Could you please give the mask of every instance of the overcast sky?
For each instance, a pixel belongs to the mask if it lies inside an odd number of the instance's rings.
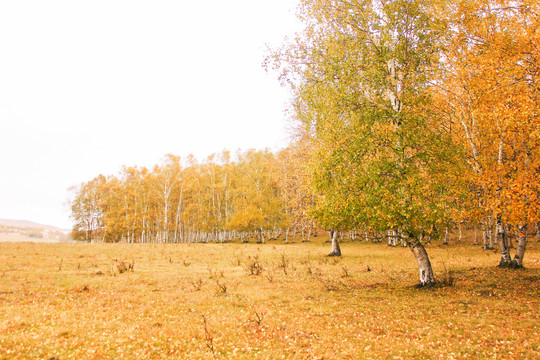
[[[295,15],[297,0],[208,0],[204,1],[130,0],[32,0],[0,1],[0,150],[2,159],[0,181],[0,218],[22,219],[71,228],[67,203],[69,187],[91,179],[101,173],[106,175],[118,173],[122,165],[154,166],[168,153],[183,156],[193,153],[200,159],[225,148],[230,150],[268,147],[275,149],[285,146],[288,139],[285,110],[288,100],[288,90],[280,87],[275,73],[266,73],[262,67],[267,45],[277,47],[286,35],[293,35],[299,28]]]

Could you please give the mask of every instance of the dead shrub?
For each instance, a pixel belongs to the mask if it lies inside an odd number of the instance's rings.
[[[116,267],[118,271],[119,275],[120,274],[130,271],[133,272],[134,270],[134,261],[131,262],[131,263],[123,261],[119,261],[118,263],[117,261]]]
[[[279,268],[283,271],[284,275],[288,275],[288,270],[290,266],[290,262],[289,260],[283,252],[281,255],[280,261],[278,264],[278,268]]]
[[[273,283],[274,279],[274,275],[273,271],[269,270],[271,271],[266,271],[264,277],[271,283]]]
[[[256,256],[252,257],[250,256],[245,267],[247,272],[250,274],[248,275],[253,275],[257,276],[261,274],[263,270],[263,267],[259,260],[259,258],[257,254]]]
[[[215,279],[217,287],[218,293],[221,294],[226,294],[227,292],[227,285],[226,283],[222,283],[218,280],[220,279]]]
[[[215,358],[215,350],[213,342],[213,337],[208,327],[207,318],[203,315],[202,315],[204,331],[204,337],[206,342],[206,346],[207,348],[211,353],[213,358]]]
[[[254,310],[254,312],[253,317],[249,319],[250,321],[260,327],[261,326],[264,319],[265,312],[258,310]]]
[[[199,291],[201,290],[204,283],[202,279],[195,280],[197,281],[190,280],[190,282],[194,290],[195,291]]]

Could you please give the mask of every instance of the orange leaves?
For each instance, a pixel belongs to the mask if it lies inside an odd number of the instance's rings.
[[[534,10],[539,7],[535,2],[520,1],[509,4],[505,1],[460,1],[456,7],[446,7],[442,12],[451,26],[452,31],[445,53],[444,67],[438,86],[432,87],[439,105],[449,122],[456,142],[460,143],[469,151],[472,178],[471,191],[478,200],[476,204],[484,212],[493,212],[514,224],[519,224],[534,221],[531,215],[538,206],[537,194],[540,190],[537,164],[540,158],[540,122],[537,109],[540,102],[540,93],[537,85],[539,73],[538,52],[539,37],[536,29],[540,22]]]

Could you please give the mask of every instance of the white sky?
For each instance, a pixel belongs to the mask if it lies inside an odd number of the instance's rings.
[[[193,153],[200,159],[225,148],[230,150],[269,147],[276,149],[287,145],[286,109],[289,91],[280,87],[275,73],[266,73],[261,65],[266,53],[266,44],[277,47],[286,35],[292,36],[299,28],[295,15],[297,0],[209,0],[205,1],[159,0],[5,0],[0,3],[0,218],[21,219],[70,228],[69,212],[66,203],[69,186],[89,180],[100,174],[117,174],[122,165],[154,166],[168,153],[183,156]]]

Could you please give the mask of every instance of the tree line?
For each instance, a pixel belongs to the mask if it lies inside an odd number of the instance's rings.
[[[288,240],[295,241],[297,234],[307,241],[315,229],[314,222],[306,213],[313,200],[307,185],[305,168],[301,159],[307,155],[299,145],[275,154],[267,150],[250,150],[239,153],[233,158],[228,150],[210,156],[200,165],[192,155],[182,161],[179,156],[167,155],[163,162],[152,169],[133,167],[124,167],[119,175],[99,176],[72,189],[73,197],[71,202],[72,218],[75,222],[72,237],[78,240],[103,242],[158,243],[206,242],[211,241],[223,242],[238,239],[245,241],[252,237],[263,243],[268,239],[282,235]]]

